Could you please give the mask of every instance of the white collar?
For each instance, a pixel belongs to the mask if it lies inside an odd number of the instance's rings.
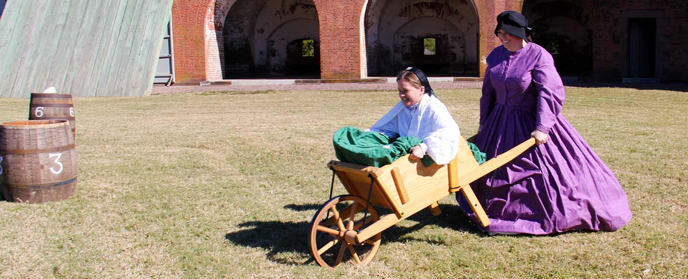
[[[416,109],[420,107],[421,103],[422,103],[427,100],[428,94],[424,93],[422,99],[417,103],[413,105],[404,108],[412,112],[416,110]]]

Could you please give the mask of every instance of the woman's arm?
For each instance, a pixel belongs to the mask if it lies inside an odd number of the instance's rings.
[[[428,155],[433,158],[436,164],[441,165],[447,164],[455,157],[458,150],[458,141],[460,137],[460,132],[459,128],[446,107],[438,101],[438,104],[433,109],[433,113],[429,114],[429,122],[433,122],[433,131],[424,138],[421,146]]]
[[[389,122],[381,126],[374,126],[369,129],[369,131],[374,132],[378,132],[394,138],[398,137],[399,135],[396,123],[396,117]]]
[[[458,137],[450,137],[431,135],[425,138],[423,142],[427,147],[426,153],[431,157],[432,157],[436,164],[441,165],[445,165],[449,163],[456,155],[458,151],[458,138],[459,133],[452,131],[447,134],[456,134]],[[438,131],[438,133],[442,133],[442,131]]]
[[[555,123],[562,109],[565,98],[565,93],[562,81],[554,66],[554,63],[551,55],[543,50],[540,54],[532,72],[533,81],[536,85],[538,96],[536,127],[537,130],[547,135],[552,127]]]

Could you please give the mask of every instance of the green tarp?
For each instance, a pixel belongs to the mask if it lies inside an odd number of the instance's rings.
[[[365,132],[353,127],[344,127],[336,131],[333,138],[333,142],[336,156],[340,161],[364,165],[379,167],[386,165],[407,154],[410,149],[423,141],[414,137],[404,137],[392,138],[383,134],[375,132]]]
[[[336,131],[333,137],[333,142],[336,156],[340,161],[364,165],[379,167],[392,163],[397,159],[407,154],[415,146],[423,141],[413,136],[405,137],[392,138],[380,133],[374,132],[365,132],[353,127],[344,127]],[[485,162],[485,154],[479,151],[475,145],[468,143],[479,164]],[[431,157],[426,155],[421,161],[424,165],[428,166],[434,163]],[[482,154],[482,160],[480,160],[476,154]]]

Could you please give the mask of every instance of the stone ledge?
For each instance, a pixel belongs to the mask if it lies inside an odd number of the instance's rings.
[[[309,79],[295,80],[295,84],[313,84],[334,83],[367,83],[365,84],[372,83],[385,83],[388,81],[384,78],[367,78],[363,79]]]
[[[225,80],[227,81],[205,81],[197,82],[199,81],[191,82],[175,82],[170,85],[174,86],[199,86],[220,85],[232,85],[232,81]]]
[[[622,83],[658,83],[661,81],[657,78],[622,78]]]
[[[459,82],[482,82],[483,80],[483,78],[479,77],[454,77],[453,80],[454,83]]]

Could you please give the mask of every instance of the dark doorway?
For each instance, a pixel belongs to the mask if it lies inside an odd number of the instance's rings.
[[[223,30],[224,47],[222,51],[225,59],[223,78],[227,79],[244,78],[320,78],[319,39],[319,19],[313,0],[237,0],[228,11]]]
[[[629,68],[629,77],[634,78],[655,78],[655,64],[656,42],[656,18],[631,18],[628,23],[629,41],[628,40],[629,50],[628,54]]]
[[[588,77],[592,75],[593,61],[593,45],[592,41],[593,27],[591,22],[593,6],[589,0],[526,0],[523,4],[523,14],[528,20],[533,30],[533,42],[543,47],[552,55],[556,68],[560,75],[572,77]]]
[[[455,58],[456,53],[446,53],[448,37],[448,34],[430,34],[427,38],[421,37],[409,38],[407,43],[401,46],[408,46],[402,48],[401,55],[402,59],[400,64],[396,66],[395,71],[399,71],[409,66],[420,68],[428,75],[440,75],[448,73],[451,69],[449,61]]]
[[[427,74],[431,76],[479,76],[480,59],[479,46],[479,23],[477,10],[472,0],[413,1],[409,0],[374,0],[369,2],[365,12],[365,24],[367,71],[368,76],[395,76],[399,71],[411,66],[419,67]]]
[[[552,29],[538,28],[533,37],[533,41],[547,50],[552,56],[557,70],[561,75],[568,76],[587,76],[591,74],[592,70],[592,47],[590,33],[580,25],[570,24],[567,29],[572,31],[566,32],[558,32]],[[562,24],[557,26],[567,26]]]
[[[298,39],[291,42],[287,45],[287,56],[285,73],[288,75],[318,75],[320,72],[320,68],[319,45],[317,40],[308,38],[304,39]]]

